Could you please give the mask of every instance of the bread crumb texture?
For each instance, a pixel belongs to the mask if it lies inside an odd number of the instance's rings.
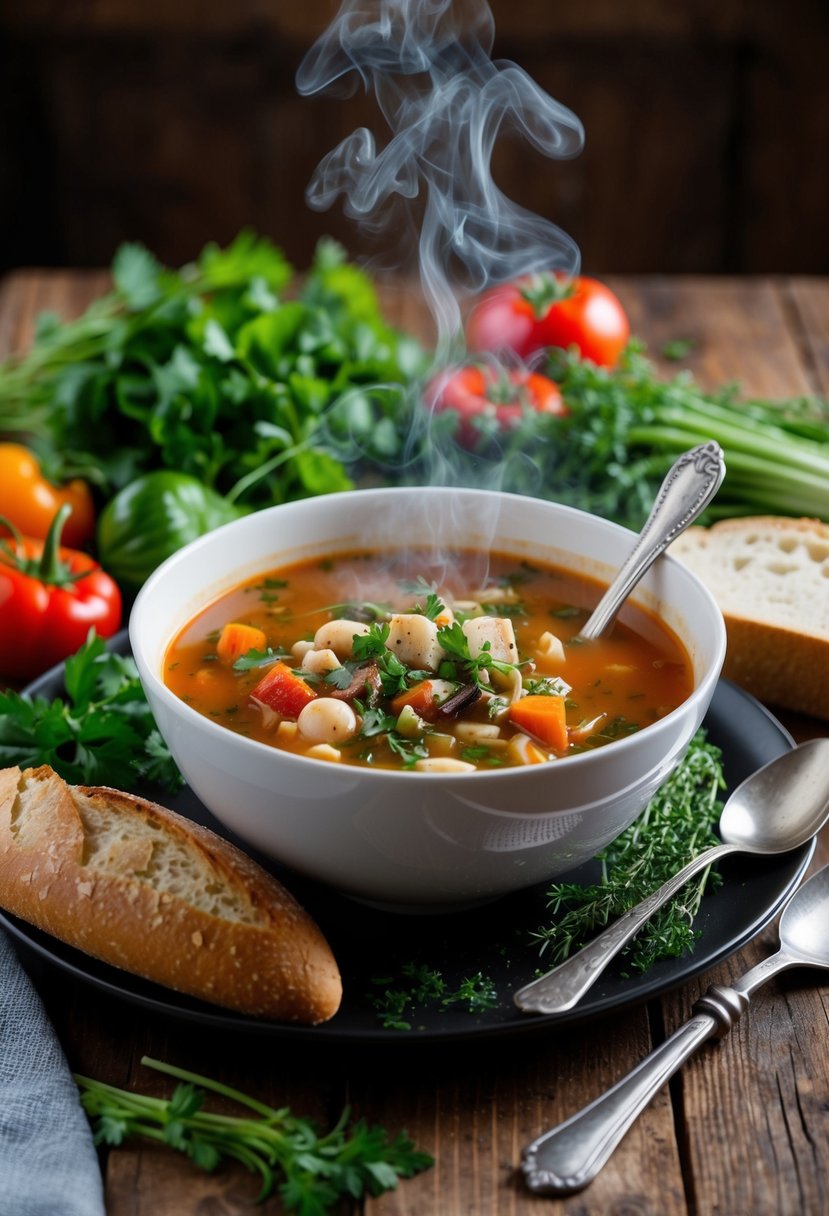
[[[817,520],[765,516],[721,521],[709,528],[692,527],[672,544],[668,552],[688,566],[711,590],[725,618],[729,641],[723,673],[764,701],[800,712],[829,719],[829,526]]]

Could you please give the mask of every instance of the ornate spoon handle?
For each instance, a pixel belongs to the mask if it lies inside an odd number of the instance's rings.
[[[563,1012],[575,1006],[598,978],[612,959],[657,910],[673,896],[692,876],[724,856],[740,850],[739,846],[724,844],[707,849],[666,882],[651,895],[623,914],[586,946],[549,972],[514,993],[514,1002],[522,1011],[547,1014]]]
[[[694,1015],[661,1045],[607,1092],[560,1125],[539,1137],[524,1150],[522,1168],[528,1188],[538,1193],[565,1194],[582,1189],[597,1175],[633,1123],[659,1090],[704,1041],[715,1035],[721,1038],[749,1006],[749,992],[785,968],[796,965],[799,961],[781,951],[748,972],[732,987],[711,986],[693,1008]]]
[[[632,551],[579,634],[582,639],[591,640],[601,635],[610,624],[630,592],[652,563],[676,537],[697,518],[715,495],[725,476],[723,452],[716,442],[710,441],[681,455],[667,474],[648,518]]]

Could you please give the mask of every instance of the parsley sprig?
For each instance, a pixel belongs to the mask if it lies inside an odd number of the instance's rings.
[[[82,1076],[75,1077],[84,1107],[93,1124],[95,1143],[116,1146],[132,1135],[164,1144],[186,1154],[199,1167],[210,1172],[226,1157],[239,1161],[263,1180],[257,1202],[278,1190],[286,1209],[302,1216],[320,1216],[346,1197],[376,1196],[433,1164],[431,1156],[415,1148],[404,1132],[390,1140],[386,1131],[359,1121],[349,1126],[347,1109],[329,1132],[322,1136],[311,1121],[293,1116],[288,1108],[274,1108],[235,1089],[198,1074],[144,1056],[142,1064],[180,1080],[170,1099],[160,1099],[125,1090]],[[242,1117],[210,1113],[203,1109],[207,1090],[232,1100],[253,1113]]]
[[[456,621],[438,630],[438,641],[448,656],[459,664],[463,673],[462,682],[469,680],[480,683],[482,673],[494,671],[508,676],[518,665],[494,659],[489,642],[484,642],[479,653],[473,657],[470,650],[468,640],[460,624]]]
[[[49,765],[70,783],[136,788],[146,781],[174,791],[184,782],[155,724],[133,660],[107,649],[105,642],[92,631],[77,653],[65,662],[65,697],[52,699],[9,691],[0,693],[0,766],[29,766]]]

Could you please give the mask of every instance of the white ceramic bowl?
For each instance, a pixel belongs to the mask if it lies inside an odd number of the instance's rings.
[[[219,820],[249,844],[296,869],[363,899],[409,906],[444,905],[497,896],[550,878],[584,863],[632,822],[680,759],[706,712],[723,662],[726,636],[722,617],[711,595],[687,568],[667,557],[657,561],[632,598],[662,618],[684,642],[693,664],[695,690],[682,705],[648,728],[596,750],[541,765],[462,774],[383,771],[311,759],[269,747],[233,732],[190,708],[161,682],[164,653],[179,630],[199,611],[242,580],[300,560],[351,551],[433,543],[447,547],[488,548],[560,566],[608,582],[633,544],[633,533],[575,509],[535,499],[484,491],[434,488],[364,490],[310,499],[260,511],[206,535],[169,558],[145,584],[131,612],[130,637],[140,676],[159,727],[191,788]]]

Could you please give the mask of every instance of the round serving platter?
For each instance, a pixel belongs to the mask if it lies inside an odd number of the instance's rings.
[[[577,1008],[563,1015],[527,1017],[514,1007],[511,993],[535,976],[540,960],[530,934],[548,922],[546,883],[473,909],[450,913],[414,915],[375,910],[284,869],[235,841],[280,879],[316,919],[332,946],[343,976],[344,1000],[336,1016],[321,1026],[309,1027],[270,1022],[233,1013],[156,985],[98,961],[11,916],[0,913],[0,921],[21,948],[113,996],[173,1018],[187,1020],[228,1032],[345,1042],[402,1042],[522,1034],[572,1024],[647,1000],[703,972],[743,946],[774,918],[800,881],[812,855],[814,844],[775,858],[733,857],[722,863],[722,886],[704,897],[694,925],[699,934],[693,953],[656,963],[645,975],[625,974],[624,959],[611,966]],[[760,703],[724,679],[718,685],[705,722],[709,740],[721,749],[729,790],[762,765],[794,745],[790,735]],[[444,1008],[438,1001],[403,1013],[410,1029],[385,1027],[377,1006],[385,988],[412,987],[403,970],[408,964],[440,973],[450,993],[457,990],[463,979],[480,974],[493,984],[498,1003],[474,1014],[458,1002]],[[155,799],[226,837],[233,839],[186,787],[178,795]],[[27,689],[33,695],[55,697],[63,693],[63,670],[57,667]],[[599,866],[594,861],[562,877],[573,882],[595,882]],[[124,633],[112,643],[121,653],[130,653]]]

